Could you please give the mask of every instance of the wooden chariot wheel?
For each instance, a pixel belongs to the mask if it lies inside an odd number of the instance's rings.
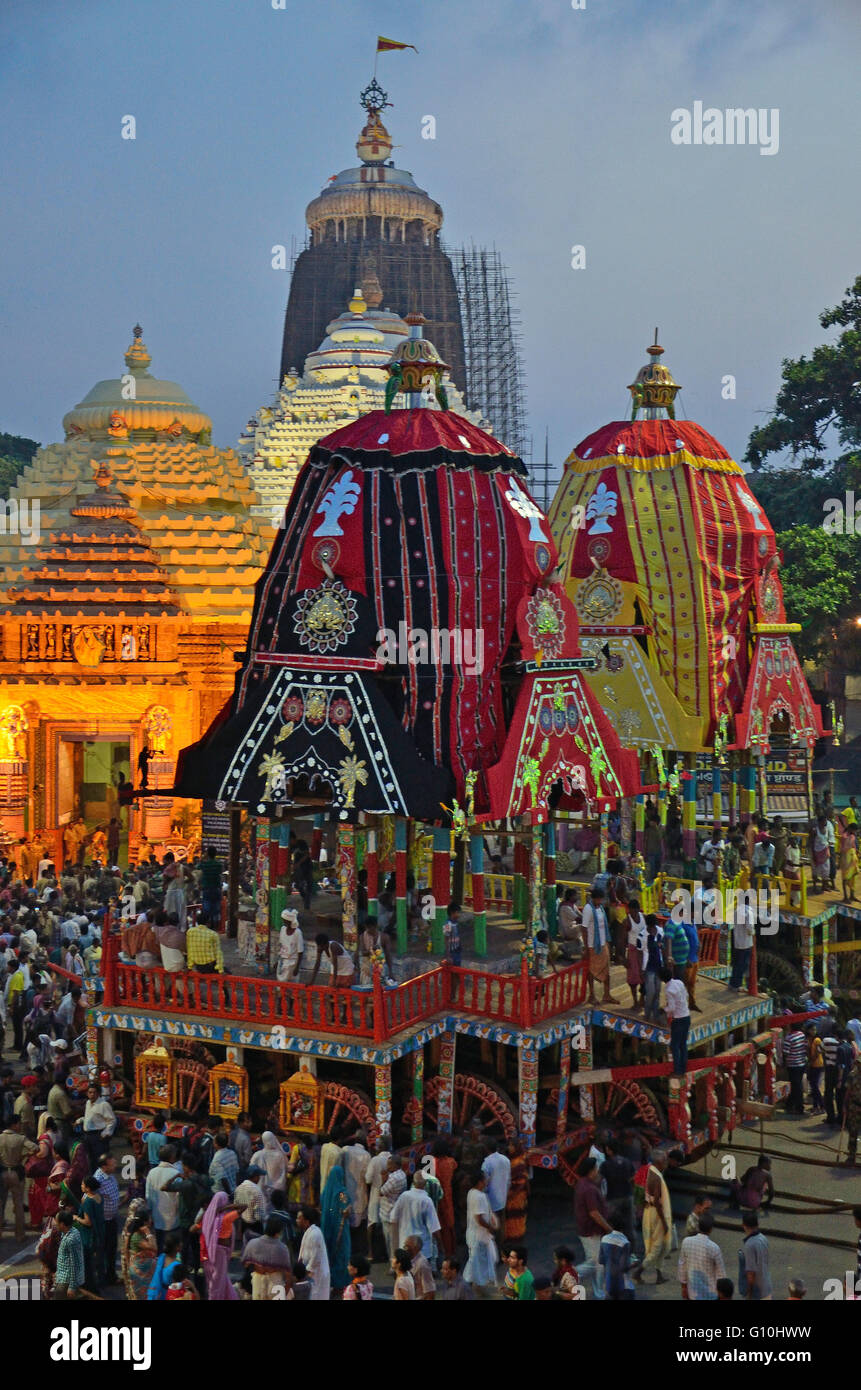
[[[504,1090],[495,1083],[471,1073],[455,1073],[451,1128],[453,1133],[464,1133],[473,1121],[478,1120],[486,1136],[509,1141],[516,1138],[518,1130],[516,1105]],[[430,1129],[437,1133],[439,1095],[445,1080],[438,1076],[431,1079],[425,1086],[424,1110]]]
[[[588,1152],[596,1131],[601,1128],[615,1134],[628,1127],[643,1131],[651,1141],[667,1133],[666,1115],[662,1103],[651,1090],[630,1079],[597,1084],[593,1088],[595,1119],[585,1122],[562,1139],[558,1153],[558,1165],[561,1176],[571,1187],[577,1183],[577,1165]]]

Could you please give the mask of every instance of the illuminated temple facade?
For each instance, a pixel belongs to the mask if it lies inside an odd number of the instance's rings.
[[[140,750],[150,749],[149,788],[173,786],[176,751],[205,731],[232,690],[236,652],[244,646],[256,578],[266,561],[273,533],[251,510],[257,499],[246,471],[234,450],[218,450],[210,444],[211,422],[175,383],[152,377],[150,355],[136,326],[122,378],[100,381],[64,419],[65,441],[39,450],[10,493],[33,532],[0,535],[4,619],[0,674],[0,816],[5,833],[15,836],[42,831],[55,856],[62,853],[63,828],[80,814],[90,830],[117,813],[117,785],[130,774],[136,785]],[[128,814],[128,846],[132,855],[143,837],[158,850],[169,837],[178,806],[169,796],[138,800]]]
[[[372,410],[383,409],[388,378],[387,365],[396,346],[407,339],[410,325],[390,308],[381,308],[384,296],[378,277],[370,271],[352,296],[344,311],[327,325],[325,339],[306,357],[302,376],[294,368],[289,371],[274,402],[257,411],[239,440],[239,454],[249,469],[255,490],[260,496],[259,512],[279,526],[296,478],[310,450],[320,437]],[[468,412],[458,389],[447,370],[442,377],[451,408],[482,428],[490,427],[478,412]],[[431,390],[424,392],[423,405],[431,409],[439,408]],[[401,391],[394,396],[393,408],[407,408],[407,398]]]

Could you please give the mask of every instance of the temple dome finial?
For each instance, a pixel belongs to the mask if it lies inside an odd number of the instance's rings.
[[[633,402],[631,419],[635,420],[642,408],[646,418],[657,418],[658,411],[665,410],[669,418],[675,419],[674,400],[681,387],[675,381],[669,368],[659,361],[665,350],[658,342],[658,330],[656,327],[654,341],[647,349],[650,360],[639,370],[634,382],[628,386]]]
[[[145,371],[150,367],[152,359],[145,344],[142,340],[142,327],[137,323],[133,330],[133,342],[125,352],[125,362],[130,372]]]

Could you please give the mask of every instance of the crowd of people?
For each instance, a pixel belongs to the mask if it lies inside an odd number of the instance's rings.
[[[10,1209],[16,1241],[36,1238],[46,1297],[101,1295],[115,1286],[133,1300],[330,1299],[464,1299],[631,1298],[650,1272],[661,1283],[675,1235],[665,1155],[600,1135],[578,1167],[573,1216],[577,1243],[555,1247],[552,1268],[538,1271],[525,1242],[529,1171],[521,1145],[487,1141],[475,1125],[457,1142],[441,1137],[412,1174],[385,1137],[371,1146],[361,1130],[280,1139],[269,1129],[254,1137],[249,1116],[176,1127],[174,1136],[156,1119],[129,1171],[130,1143],[114,1111],[108,1083],[87,1084],[83,1039],[87,1007],[99,996],[102,934],[108,909],[119,922],[121,959],[167,970],[224,971],[221,921],[224,870],[212,846],[192,864],[150,854],[131,872],[106,863],[68,860],[58,876],[42,845],[22,844],[0,862],[0,1189],[3,1224]],[[632,1009],[669,1026],[674,1071],[685,1073],[691,1012],[695,1012],[699,941],[695,923],[642,912],[638,895],[647,871],[636,855],[627,863],[619,855],[596,878],[582,911],[571,889],[560,893],[558,945],[564,956],[588,958],[590,1001],[617,1004],[610,990],[610,964],[623,965]],[[788,1111],[810,1111],[848,1135],[847,1163],[855,1165],[861,1113],[861,1024],[839,1026],[819,987],[801,1003],[816,1019],[787,1028],[779,1054],[789,1080]],[[396,938],[394,883],[380,887],[376,917],[369,915],[366,882],[359,878],[360,941],[355,958],[338,941],[318,932],[309,963],[297,912],[285,908],[278,944],[278,978],[313,983],[324,962],[337,984],[367,983],[374,964],[392,981]],[[756,874],[791,874],[794,840],[776,818],[770,826],[757,819],[727,842],[717,826],[698,850],[705,893],[717,874],[732,869],[734,846]],[[683,1298],[732,1297],[705,1196],[697,1196],[677,1258]],[[743,1208],[744,1232],[738,1296],[769,1298],[768,1241],[757,1225],[757,1208],[768,1203],[770,1175],[764,1159],[729,1194]],[[733,925],[732,990],[748,983],[755,918],[744,910]],[[306,908],[316,888],[308,845],[297,840],[291,847],[291,879]],[[812,838],[814,869],[844,872],[844,896],[853,886],[842,852],[854,832],[851,805],[839,823],[838,856],[826,866]],[[449,903],[442,935],[451,964],[460,964],[463,907]],[[414,880],[407,908],[411,938],[427,932]],[[552,967],[549,942],[535,943],[535,973]],[[1,1062],[9,1045],[17,1068]],[[831,825],[827,808],[816,821]]]

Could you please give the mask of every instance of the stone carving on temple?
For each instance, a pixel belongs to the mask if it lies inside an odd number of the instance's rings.
[[[28,723],[25,713],[19,704],[9,704],[0,713],[0,761],[22,761],[26,756],[25,738],[28,728]]]

